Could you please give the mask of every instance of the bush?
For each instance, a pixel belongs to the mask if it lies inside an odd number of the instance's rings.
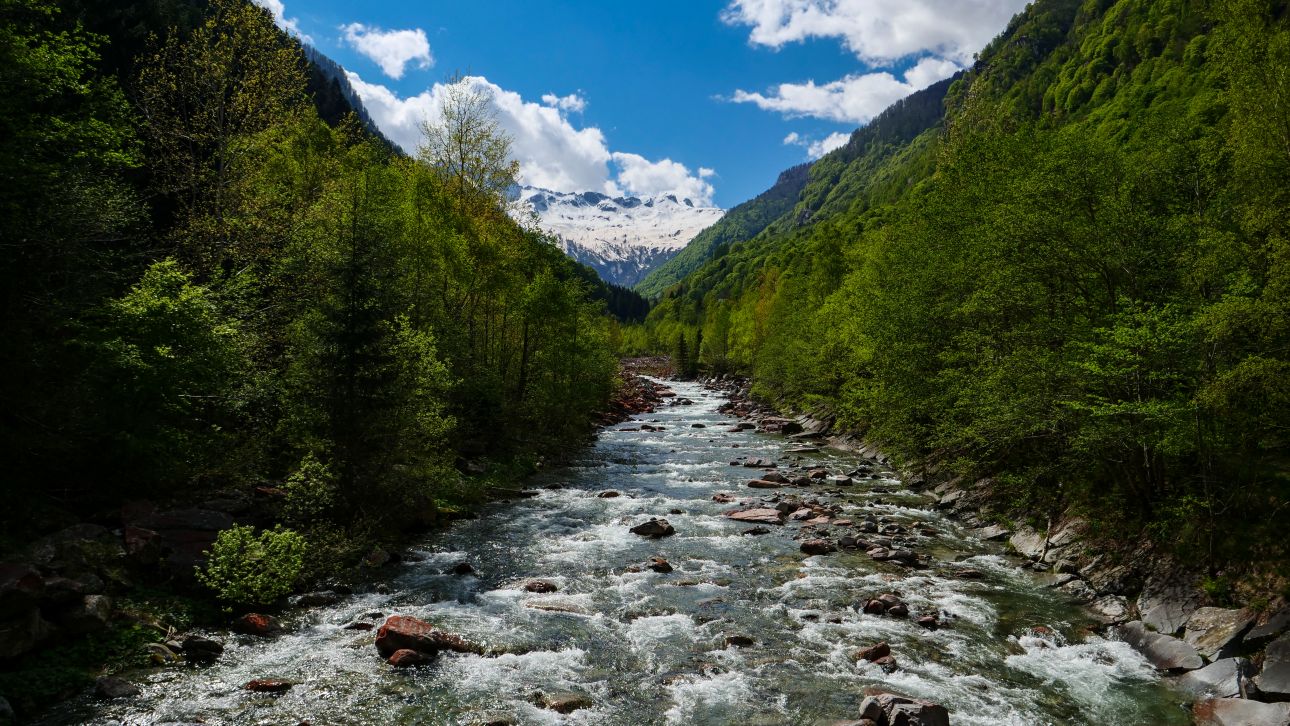
[[[320,462],[311,451],[305,455],[297,469],[286,479],[285,488],[287,494],[284,506],[284,513],[289,522],[298,525],[306,525],[324,519],[335,503],[335,478],[327,465]]]
[[[215,591],[220,600],[234,605],[259,605],[268,604],[291,591],[302,571],[306,549],[306,540],[295,531],[278,526],[271,530],[264,530],[256,537],[254,526],[235,526],[220,532],[211,550],[206,553],[208,560],[205,570],[197,569],[197,578],[205,585]]]

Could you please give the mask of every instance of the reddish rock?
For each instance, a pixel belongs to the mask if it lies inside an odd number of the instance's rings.
[[[525,591],[541,594],[547,594],[555,592],[559,589],[555,584],[548,581],[540,580],[533,580],[524,585]]]
[[[431,662],[435,658],[435,653],[425,653],[411,649],[401,649],[396,651],[388,657],[387,662],[392,666],[396,668],[403,668],[416,666]]]
[[[661,573],[669,573],[673,571],[673,568],[666,559],[659,557],[652,557],[647,565],[648,569]]]
[[[727,493],[718,493],[711,497],[712,501],[720,503],[731,503],[736,501],[736,497]]]
[[[757,479],[755,480],[751,480],[747,483],[747,487],[759,489],[772,489],[781,487],[783,484],[763,479]]]
[[[872,661],[874,664],[879,666],[884,672],[889,674],[894,672],[899,668],[894,656],[888,655],[876,659]]]
[[[245,684],[244,688],[250,691],[264,693],[281,693],[290,689],[294,684],[289,681],[281,679],[255,679]]]
[[[810,555],[819,555],[831,553],[836,551],[836,547],[831,542],[821,539],[812,539],[803,542],[800,547],[801,552]]]
[[[859,650],[854,653],[854,659],[872,662],[876,661],[891,654],[890,646],[885,640],[875,645]]]
[[[862,611],[867,614],[881,615],[885,613],[887,607],[882,601],[875,599],[870,599],[863,604]]]
[[[408,616],[390,616],[378,630],[375,642],[378,652],[387,659],[398,650],[411,649],[426,653],[435,653],[441,650],[468,653],[480,653],[481,649],[458,636],[435,629],[430,623]]]
[[[907,617],[909,614],[909,610],[907,605],[903,603],[899,603],[888,608],[886,615],[893,617]]]
[[[929,615],[925,616],[919,617],[915,622],[920,626],[930,630],[936,630],[939,626],[939,620],[934,616]]]
[[[783,514],[775,509],[763,508],[729,512],[725,514],[726,517],[736,521],[753,523],[782,525]]]
[[[270,616],[257,613],[248,613],[237,619],[234,624],[234,630],[246,634],[261,636],[269,636],[279,633],[282,629],[279,623]]]

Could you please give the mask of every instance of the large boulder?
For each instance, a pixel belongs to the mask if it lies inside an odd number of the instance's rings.
[[[641,524],[632,527],[629,531],[634,534],[652,538],[660,538],[670,536],[675,534],[675,530],[666,519],[652,518],[650,520]]]
[[[378,652],[387,659],[399,650],[408,649],[429,654],[435,654],[442,650],[465,653],[481,653],[482,649],[476,645],[469,643],[459,636],[437,629],[428,622],[409,616],[390,616],[377,632],[375,643]]]
[[[280,633],[282,629],[277,620],[271,616],[257,613],[248,613],[238,618],[234,623],[233,628],[238,632],[246,634],[267,637]]]
[[[1290,634],[1286,634],[1266,647],[1262,672],[1254,681],[1260,691],[1279,700],[1290,700]]]
[[[1250,610],[1204,607],[1196,610],[1188,620],[1185,626],[1184,640],[1194,646],[1200,654],[1212,660],[1230,656],[1241,641],[1241,637],[1253,624],[1257,615]]]
[[[1012,534],[1009,539],[1009,543],[1019,555],[1032,559],[1037,559],[1044,553],[1046,546],[1046,536],[1028,527],[1022,527]]]
[[[1201,605],[1201,596],[1197,589],[1180,580],[1164,578],[1155,578],[1147,581],[1137,602],[1137,607],[1142,621],[1157,632],[1172,635],[1185,625],[1187,621]]]
[[[128,681],[117,677],[105,676],[97,679],[95,683],[95,695],[101,699],[111,699],[132,697],[140,694],[140,689]]]
[[[1290,703],[1264,703],[1242,699],[1230,698],[1219,698],[1200,701],[1193,705],[1193,714],[1195,726],[1290,726]]]
[[[1175,672],[1189,671],[1203,667],[1204,661],[1192,645],[1182,640],[1150,631],[1141,621],[1134,621],[1124,625],[1118,629],[1119,637],[1140,652],[1157,668],[1164,671]]]
[[[1241,658],[1227,658],[1215,662],[1203,668],[1186,673],[1173,681],[1177,687],[1199,698],[1215,698],[1238,697],[1242,694],[1242,682],[1251,666],[1248,660]]]

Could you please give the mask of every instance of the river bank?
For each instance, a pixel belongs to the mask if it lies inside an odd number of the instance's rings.
[[[923,464],[901,469],[902,478],[913,488],[926,492],[934,506],[968,527],[981,539],[1002,542],[1049,588],[1084,606],[1100,623],[1099,631],[1131,644],[1192,701],[1191,709],[1196,724],[1290,724],[1290,627],[1290,605],[1263,602],[1261,608],[1220,606],[1204,589],[1205,572],[1154,551],[1146,541],[1116,542],[1094,533],[1085,519],[1069,511],[1046,517],[1043,528],[1015,522],[1017,511],[1006,516],[994,508],[992,480],[968,481],[940,473],[935,465]],[[728,411],[772,430],[787,431],[799,439],[828,441],[828,445],[890,463],[877,447],[844,431],[835,431],[831,421],[806,415],[787,418],[772,408],[750,399],[748,382],[729,378],[707,382],[732,398]]]
[[[657,411],[603,431],[597,443],[570,466],[539,472],[521,502],[489,504],[477,519],[456,521],[426,537],[401,563],[379,569],[365,586],[331,604],[292,610],[267,637],[218,629],[193,633],[220,642],[224,649],[210,664],[155,667],[126,675],[140,695],[101,702],[85,695],[48,717],[47,723],[172,722],[479,723],[856,723],[862,708],[922,705],[875,698],[880,690],[940,704],[955,724],[1116,723],[1187,723],[1186,713],[1148,664],[1126,645],[1095,635],[1081,611],[1058,600],[1008,562],[1000,545],[982,540],[925,504],[928,497],[903,487],[894,471],[876,461],[748,429],[720,411],[726,398],[693,384],[678,384]],[[378,653],[371,629],[395,616],[424,620],[486,654],[443,652],[425,665],[397,669]],[[674,534],[656,538],[632,532],[659,517]],[[251,682],[284,683],[276,695],[246,690]],[[861,542],[885,547],[892,556],[875,560]]]

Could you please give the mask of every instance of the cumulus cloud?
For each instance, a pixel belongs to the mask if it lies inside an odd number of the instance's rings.
[[[340,27],[346,42],[360,53],[375,62],[387,76],[396,79],[402,78],[406,65],[414,62],[418,68],[428,68],[434,64],[427,36],[422,29],[388,30],[367,26],[361,23],[351,23]]]
[[[791,132],[783,140],[784,145],[792,145],[804,147],[811,159],[816,159],[834,150],[843,146],[849,141],[851,134],[844,132],[838,132],[832,133],[822,139],[811,139],[803,137],[796,132]]]
[[[812,39],[835,39],[876,71],[852,74],[829,83],[782,83],[765,93],[737,90],[730,100],[744,102],[791,116],[811,116],[862,125],[893,102],[949,76],[970,63],[975,53],[1004,28],[1011,17],[1026,6],[1027,0],[732,0],[721,15],[727,24],[750,26],[750,43],[777,49],[787,44]],[[898,77],[888,69],[912,57],[918,60]]]
[[[888,72],[880,72],[850,75],[839,80],[817,85],[812,79],[801,84],[787,83],[778,84],[766,93],[737,90],[730,100],[740,103],[752,103],[763,109],[794,117],[808,116],[841,122],[863,124],[896,101],[954,73],[958,67],[952,62],[927,57],[905,72],[903,81]]]
[[[483,77],[473,76],[462,80],[491,95],[500,126],[513,138],[512,153],[521,166],[520,182],[557,191],[597,191],[616,196],[626,190],[633,194],[648,195],[671,193],[690,198],[697,204],[711,204],[713,187],[706,179],[715,173],[703,167],[694,175],[683,164],[667,159],[655,163],[637,154],[611,151],[602,130],[593,126],[577,128],[568,119],[555,96],[556,104],[525,101],[518,93],[501,88]],[[385,134],[409,153],[414,153],[421,140],[420,123],[437,120],[447,86],[441,82],[414,96],[402,98],[383,85],[366,82],[353,71],[346,73],[370,115]],[[584,107],[586,102],[574,93]]]
[[[700,168],[697,174],[691,172],[685,165],[669,159],[653,162],[637,154],[616,152],[611,155],[619,170],[617,180],[630,194],[638,196],[656,196],[669,193],[674,194],[679,198],[689,198],[696,206],[711,206],[714,188],[706,179],[714,174],[711,169]]]
[[[548,93],[543,95],[541,99],[544,104],[564,111],[580,113],[584,111],[586,107],[586,100],[578,93],[571,94],[563,97]]]
[[[1003,30],[1010,18],[1026,6],[1028,0],[733,0],[721,15],[727,24],[751,26],[750,43],[774,48],[814,38],[837,38],[861,60],[871,64],[886,64],[911,55],[930,54],[964,64],[993,37]]]
[[[306,42],[312,43],[312,38],[300,31],[297,18],[286,18],[284,3],[280,0],[255,0],[255,2],[269,11],[280,28],[292,35]]]

